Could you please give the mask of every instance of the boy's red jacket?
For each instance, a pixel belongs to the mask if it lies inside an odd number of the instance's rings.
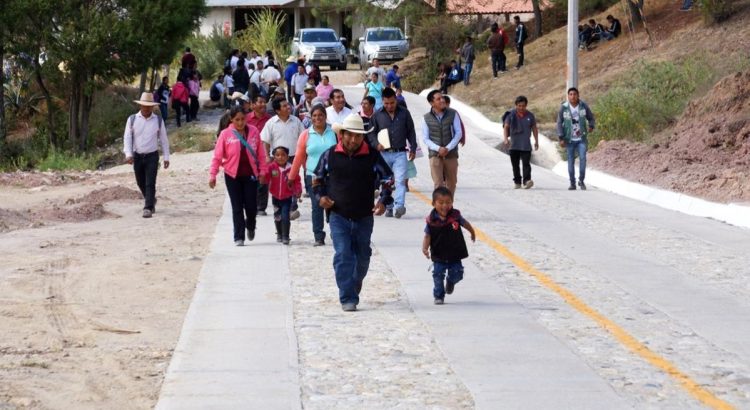
[[[269,192],[272,196],[274,198],[281,200],[287,199],[293,196],[297,196],[301,195],[302,191],[300,178],[294,179],[291,189],[288,184],[289,178],[288,179],[292,166],[288,162],[284,167],[279,166],[275,161],[268,166],[269,186]]]

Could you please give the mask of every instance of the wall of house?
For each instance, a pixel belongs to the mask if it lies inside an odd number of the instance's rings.
[[[230,35],[233,33],[234,27],[233,8],[229,7],[211,7],[206,17],[202,18],[200,24],[200,32],[204,35],[209,35],[212,31],[214,25],[218,25],[224,33]]]

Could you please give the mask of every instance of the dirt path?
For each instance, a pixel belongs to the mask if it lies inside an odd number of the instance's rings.
[[[205,173],[211,153],[172,156],[172,168],[160,171],[157,183],[158,209],[153,219],[143,219],[140,214],[142,203],[129,166],[119,167],[104,172],[72,174],[61,180],[59,174],[20,174],[0,182],[0,242],[3,250],[0,271],[0,408],[149,408],[153,406],[194,289],[195,281],[222,205],[224,190],[208,190]]]

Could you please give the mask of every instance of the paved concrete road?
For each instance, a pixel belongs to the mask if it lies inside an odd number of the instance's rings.
[[[432,305],[430,263],[421,255],[420,244],[432,186],[426,158],[415,161],[420,175],[409,183],[415,190],[407,196],[407,215],[401,219],[376,219],[373,263],[362,294],[361,312],[345,315],[337,306],[329,248],[311,248],[308,204],[302,205],[302,221],[294,225],[292,247],[287,250],[272,241],[270,221],[250,248],[231,248],[231,228],[226,211],[198,287],[162,391],[159,408],[503,408],[717,408],[750,408],[750,258],[747,253],[750,231],[706,219],[690,217],[596,190],[567,192],[567,181],[542,168],[533,168],[534,189],[514,190],[507,156],[489,147],[474,135],[475,125],[467,121],[468,144],[461,151],[456,207],[484,234],[470,248],[465,277],[443,306]],[[407,100],[417,127],[427,105],[425,98],[408,94]],[[350,103],[361,99],[362,88],[345,88]]]

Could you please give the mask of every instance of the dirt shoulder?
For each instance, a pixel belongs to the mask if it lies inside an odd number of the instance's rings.
[[[124,166],[102,172],[59,174],[5,174],[0,180],[0,238],[4,256],[0,262],[0,320],[3,324],[0,334],[0,408],[150,408],[154,405],[189,303],[223,203],[224,189],[209,190],[206,181],[210,153],[172,156],[172,168],[160,171],[157,183],[158,210],[153,219],[141,218],[142,203],[130,167]]]

